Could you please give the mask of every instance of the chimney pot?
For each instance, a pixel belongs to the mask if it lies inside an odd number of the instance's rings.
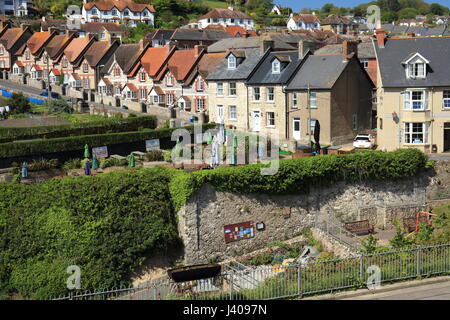
[[[262,53],[266,52],[269,48],[272,49],[274,49],[275,45],[273,40],[261,39],[260,42],[260,52]]]
[[[342,44],[342,55],[344,60],[348,60],[350,54],[351,55],[353,52],[357,57],[358,49],[358,41],[354,40],[344,40]]]
[[[194,48],[195,56],[196,58],[199,57],[200,54],[206,47],[202,45],[195,45]]]
[[[299,59],[303,59],[306,55],[309,50],[312,53],[314,53],[316,46],[315,42],[308,40],[301,40],[298,45],[299,55]]]

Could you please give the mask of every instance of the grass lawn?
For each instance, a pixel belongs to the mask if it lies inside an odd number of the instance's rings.
[[[207,1],[202,1],[202,3],[212,8],[226,8],[228,7],[228,3],[227,2],[210,0],[205,0]]]
[[[439,207],[433,209],[433,213],[440,215],[444,214],[449,215],[450,215],[450,203],[443,205]]]

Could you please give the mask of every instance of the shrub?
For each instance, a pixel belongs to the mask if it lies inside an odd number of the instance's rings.
[[[64,169],[69,170],[78,169],[82,168],[81,163],[81,159],[79,159],[75,158],[77,159],[72,159],[65,162],[63,166]]]
[[[172,162],[171,155],[171,150],[164,150],[163,153],[163,161],[168,162]]]
[[[161,161],[164,159],[163,152],[162,150],[149,150],[144,156],[145,161]]]
[[[42,158],[38,159],[33,159],[31,163],[28,166],[28,170],[31,171],[40,171],[49,169],[56,168],[59,166],[59,162],[57,159],[53,159],[49,160]]]
[[[41,140],[23,141],[4,143],[0,144],[0,158],[4,158],[30,155],[48,153],[70,151],[80,151],[84,150],[85,143],[92,147],[107,146],[116,144],[143,141],[150,139],[170,138],[173,131],[181,128],[172,128],[170,129],[148,130],[143,131],[125,132],[103,134],[91,135],[75,136],[51,139]],[[193,126],[188,127],[182,127],[191,131],[193,130]],[[212,127],[212,124],[205,124],[204,128]]]
[[[72,113],[73,109],[72,108],[65,100],[61,99],[52,99],[48,105],[49,113],[53,114],[68,113]]]
[[[99,165],[101,169],[104,169],[110,167],[117,167],[129,165],[127,160],[120,160],[115,158],[111,158],[105,159],[101,158],[100,161]]]
[[[75,136],[95,134],[101,134],[119,132],[136,131],[142,128],[147,128],[152,129],[156,128],[156,118],[153,116],[142,117],[127,119],[119,119],[109,118],[88,122],[77,122],[65,125],[44,126],[34,127],[4,127],[0,128],[0,142],[8,142],[16,140],[33,139],[44,138],[48,139],[69,136]]]
[[[13,93],[11,97],[12,98],[5,99],[7,100],[7,104],[10,106],[11,114],[16,114],[29,113],[31,110],[31,105],[26,97],[21,93]]]

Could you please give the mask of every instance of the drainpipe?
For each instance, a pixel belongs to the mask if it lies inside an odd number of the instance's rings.
[[[287,86],[282,86],[282,92],[285,96],[285,139],[288,140],[289,140],[289,120],[288,103],[288,93],[285,91],[286,87]]]
[[[247,122],[247,131],[249,131],[249,103],[248,86],[245,82],[246,92],[246,106]]]

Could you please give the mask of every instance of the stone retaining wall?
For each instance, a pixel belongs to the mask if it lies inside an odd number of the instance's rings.
[[[345,258],[358,257],[359,255],[356,250],[354,250],[349,247],[344,245],[331,236],[325,232],[317,228],[311,228],[311,232],[313,237],[322,245],[324,251],[331,252],[336,256],[340,258]]]

